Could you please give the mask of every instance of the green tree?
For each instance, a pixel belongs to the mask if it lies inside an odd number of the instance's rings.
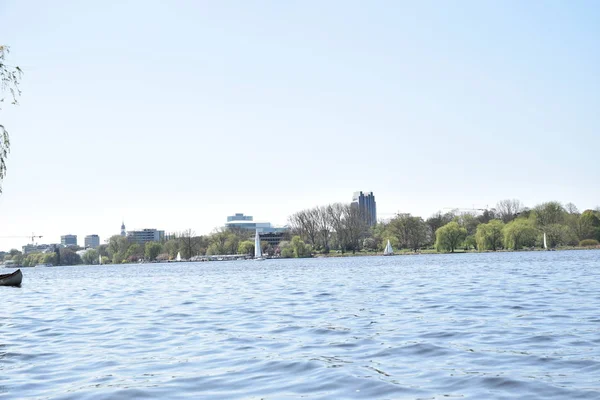
[[[495,251],[502,246],[503,234],[504,223],[499,220],[495,219],[485,224],[480,224],[477,228],[475,238],[477,243],[477,247],[479,251],[486,250],[490,250]]]
[[[531,245],[535,242],[535,238],[538,231],[537,230],[530,219],[518,218],[505,225],[503,230],[504,244],[506,247],[514,250],[520,250],[525,245]]]
[[[6,94],[10,96],[12,104],[17,104],[17,100],[21,93],[19,89],[19,85],[22,74],[21,69],[17,66],[14,67],[6,64],[6,57],[10,51],[8,46],[0,45],[0,106],[4,102]],[[0,123],[0,184],[6,173],[6,159],[10,150],[10,145],[9,134],[2,123]],[[0,185],[0,194],[2,191],[2,186]]]
[[[27,255],[23,258],[22,265],[25,267],[34,267],[38,262],[39,256],[43,255],[40,253],[32,253]]]
[[[439,211],[430,217],[425,221],[429,228],[430,241],[427,243],[433,243],[436,238],[436,233],[439,228],[447,224],[453,220],[456,216],[454,213],[450,212],[443,214]]]
[[[136,262],[139,260],[144,258],[144,256],[145,248],[140,244],[136,243],[132,243],[128,248],[125,254],[125,260],[128,262]]]
[[[222,255],[227,253],[227,245],[231,245],[233,243],[227,243],[230,238],[230,233],[226,230],[217,230],[211,234],[209,241],[210,244],[207,250],[207,255]]]
[[[4,260],[6,261],[10,260],[14,260],[14,257],[18,256],[22,257],[22,252],[16,249],[11,249],[6,255],[5,253]]]
[[[217,244],[215,243],[213,243],[209,245],[206,251],[206,255],[209,256],[222,254],[222,252],[220,252]]]
[[[93,249],[89,249],[81,256],[82,262],[86,265],[93,265],[98,264],[98,256],[99,254],[97,250]]]
[[[178,240],[176,239],[170,239],[163,244],[163,252],[167,254],[168,254],[169,258],[167,259],[175,259],[175,258],[177,254],[180,250],[180,244]]]
[[[202,235],[196,238],[198,243],[197,244],[197,250],[199,255],[203,255],[205,254],[207,249],[210,244],[210,238],[211,237]]]
[[[375,250],[380,250],[384,248],[387,243],[387,240],[393,236],[389,230],[389,223],[383,222],[379,222],[370,228],[370,238],[375,241]],[[371,248],[369,246],[365,246],[363,241],[363,247]],[[397,245],[394,247],[397,248]]]
[[[454,252],[457,247],[461,244],[466,237],[467,233],[466,228],[461,227],[457,222],[453,221],[439,228],[436,232],[436,241],[435,246],[437,251],[442,252]]]
[[[240,238],[235,233],[231,232],[227,233],[227,238],[225,242],[224,249],[226,254],[236,254],[240,242]]]
[[[251,240],[247,240],[239,243],[237,251],[238,255],[239,254],[251,255],[254,254],[254,249],[255,247],[254,242],[250,241]]]
[[[477,228],[480,223],[475,214],[469,213],[463,213],[457,217],[457,221],[459,225],[465,228],[467,232],[467,236],[474,236],[476,234]]]
[[[561,203],[554,201],[550,201],[536,206],[533,210],[535,217],[537,226],[542,229],[549,225],[556,224],[561,224],[564,222],[566,211]]]
[[[156,242],[148,242],[145,244],[144,255],[145,253],[145,258],[150,261],[155,261],[157,257],[162,251],[162,246],[160,243]]]
[[[593,239],[600,240],[600,220],[599,213],[593,210],[585,210],[578,218],[576,229],[577,234],[580,240]]]
[[[416,251],[426,244],[428,232],[426,222],[420,217],[414,217],[409,214],[405,214],[401,215],[398,215],[389,222],[389,231],[393,233],[402,247],[411,249]]]
[[[22,255],[22,252],[16,249],[12,249],[9,251],[9,255],[13,256],[18,255]]]
[[[11,260],[14,261],[15,265],[22,265],[24,259],[24,255],[20,252],[18,252],[14,254],[12,254],[12,249],[11,251]]]
[[[51,264],[56,265],[58,262],[58,257],[56,253],[54,252],[50,252],[48,253],[44,253],[41,262],[45,264]]]
[[[300,236],[294,236],[291,241],[291,245],[293,252],[294,257],[299,258],[310,257],[311,253],[310,248],[310,246],[305,244],[305,243],[301,238]]]
[[[75,252],[72,250],[68,248],[60,248],[59,253],[60,251],[60,264],[69,266],[70,265],[77,265],[82,263],[81,257]]]
[[[119,264],[126,260],[126,255],[131,244],[126,238],[119,235],[115,235],[110,237],[107,249],[106,249],[108,257],[111,259],[114,264]]]
[[[472,249],[477,247],[477,243],[476,240],[475,235],[467,235],[463,243],[465,251],[468,250]]]
[[[278,254],[283,258],[293,258],[294,256],[294,251],[290,242],[288,241],[281,241],[278,246],[278,250],[276,250],[276,254]]]
[[[573,232],[568,226],[559,224],[551,224],[544,227],[544,231],[547,236],[547,243],[548,247],[553,248],[560,246],[569,245],[577,245],[578,241],[575,234]]]
[[[96,249],[102,257],[108,256],[108,245],[106,244],[102,244]]]

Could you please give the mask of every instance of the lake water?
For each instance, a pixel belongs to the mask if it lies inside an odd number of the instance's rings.
[[[212,398],[233,399],[436,399],[459,398],[482,399],[600,399],[600,251],[583,251],[401,256],[334,259],[280,260],[81,267],[25,268],[22,288],[0,287],[0,399],[144,399]]]

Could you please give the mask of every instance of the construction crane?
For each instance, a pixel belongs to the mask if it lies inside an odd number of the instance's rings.
[[[0,236],[0,238],[26,238],[31,240],[31,244],[33,245],[36,238],[40,239],[44,236],[42,235],[35,235],[33,232],[31,235],[27,236]]]
[[[488,210],[487,208],[474,208],[476,207],[471,208],[451,207],[446,207],[442,210],[454,211],[461,212],[484,212]]]

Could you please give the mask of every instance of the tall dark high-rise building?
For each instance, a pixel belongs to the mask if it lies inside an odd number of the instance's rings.
[[[357,206],[364,217],[366,222],[368,226],[372,226],[376,224],[377,221],[376,204],[375,198],[373,192],[365,193],[364,194],[362,191],[354,193],[353,198],[352,205]]]

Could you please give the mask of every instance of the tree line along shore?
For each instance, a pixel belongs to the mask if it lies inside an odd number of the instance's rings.
[[[366,227],[356,209],[347,205],[335,204],[304,210],[292,215],[289,220],[292,231],[308,244],[315,254],[327,254],[333,250],[337,253],[352,252],[382,252],[389,239],[396,252],[428,252],[451,253],[459,251],[485,251],[539,249],[543,247],[544,233],[548,249],[579,247],[583,248],[598,247],[600,239],[600,208],[580,212],[574,204],[551,201],[539,204],[532,208],[525,207],[518,199],[507,199],[499,202],[495,207],[477,212],[452,210],[446,213],[438,212],[426,219],[408,214],[399,214],[387,221],[381,221],[372,227]]]
[[[359,209],[349,204],[336,203],[304,210],[295,213],[288,218],[289,231],[277,246],[263,241],[260,246],[267,257],[290,258],[380,254],[389,240],[397,253],[449,253],[471,251],[533,250],[543,248],[543,237],[545,233],[548,248],[600,248],[600,209],[589,209],[581,212],[571,203],[564,205],[555,201],[545,202],[532,208],[524,207],[519,200],[501,200],[495,207],[478,212],[438,212],[426,219],[408,214],[400,214],[369,227]],[[162,262],[175,260],[178,253],[185,261],[203,256],[230,255],[251,256],[254,252],[253,232],[241,229],[231,229],[220,228],[207,235],[196,235],[192,229],[177,234],[165,241],[142,244],[133,243],[125,237],[115,235],[97,249],[90,249],[81,256],[75,252],[81,248],[61,248],[56,252],[24,254],[14,248],[5,257],[5,261],[12,260],[15,265],[32,266],[39,264],[70,265],[107,263]]]

